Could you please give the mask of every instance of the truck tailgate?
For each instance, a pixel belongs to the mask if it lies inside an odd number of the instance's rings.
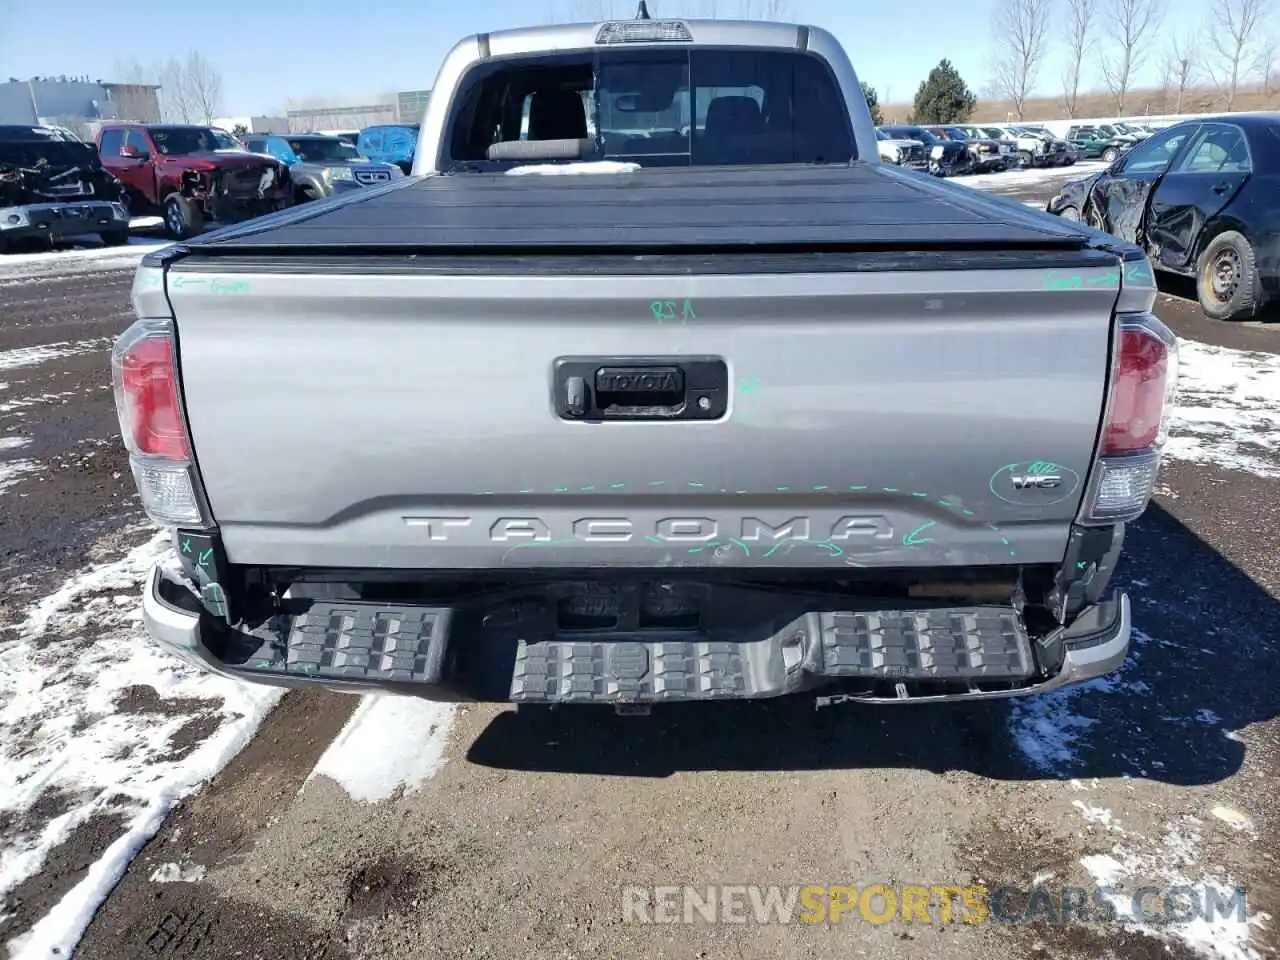
[[[213,258],[172,263],[165,282],[178,327],[181,380],[196,461],[231,562],[251,564],[465,568],[509,566],[903,566],[1059,562],[1093,457],[1104,401],[1119,264],[1114,254],[1081,250],[1026,256],[1027,268],[1011,269],[970,256],[975,269],[954,270],[955,253],[894,268],[861,254],[776,258],[754,255],[551,261],[516,257],[504,265],[405,268],[374,275],[330,262],[321,273],[263,267],[249,274]],[[642,359],[680,369],[693,358],[719,358],[725,366],[724,414],[709,420],[576,421],[557,413],[556,363],[567,356],[601,367]]]

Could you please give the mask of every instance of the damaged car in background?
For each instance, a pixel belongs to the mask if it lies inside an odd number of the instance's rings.
[[[923,171],[928,169],[929,163],[924,143],[915,139],[896,139],[878,128],[876,132],[877,144],[877,151],[882,161],[909,169]]]
[[[206,221],[239,222],[291,206],[293,197],[288,166],[271,157],[250,153],[226,131],[211,127],[184,125],[105,124],[98,133],[98,149],[102,165],[124,184],[131,211],[135,214],[156,212],[163,217],[165,232],[171,239],[185,239],[201,233]]]
[[[93,146],[48,135],[40,127],[0,127],[0,253],[24,241],[34,240],[44,243],[95,233],[107,245],[123,245],[129,238],[129,213],[121,201],[121,183],[101,166]]]
[[[963,143],[947,140],[923,127],[908,125],[886,125],[878,128],[891,138],[916,140],[923,144],[927,155],[927,171],[936,176],[945,177],[971,172],[972,160],[968,149]]]
[[[1002,172],[1016,161],[1016,149],[1003,147],[1000,140],[987,138],[979,134],[971,134],[960,127],[949,125],[938,125],[928,127],[931,132],[947,141],[961,143],[969,151],[972,173]]]
[[[1046,204],[1046,211],[1072,221],[1080,221],[1145,249],[1154,269],[1195,279],[1198,300],[1205,315],[1216,320],[1248,320],[1280,293],[1280,121],[1274,113],[1220,115],[1175,124],[1138,143],[1103,171],[1068,183]]]

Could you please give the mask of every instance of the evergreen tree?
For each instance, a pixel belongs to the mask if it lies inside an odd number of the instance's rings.
[[[883,117],[878,101],[878,95],[876,89],[870,86],[864,81],[860,81],[861,89],[869,110],[873,124],[878,127],[884,122]]]
[[[976,96],[972,93],[949,60],[943,59],[929,74],[926,80],[921,83],[914,99],[914,122],[925,124],[946,124],[967,121],[977,102]]]

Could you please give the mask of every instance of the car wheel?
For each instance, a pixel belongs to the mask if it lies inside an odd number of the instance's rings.
[[[934,176],[941,177],[945,175],[939,162],[930,159],[928,167],[928,172]]]
[[[171,194],[164,202],[164,223],[166,235],[172,239],[181,240],[197,235],[203,227],[203,217],[201,212],[191,200],[178,194]]]
[[[314,201],[320,199],[320,194],[312,188],[305,187],[297,191],[294,200],[294,204],[299,204]]]
[[[1226,321],[1251,317],[1254,313],[1259,293],[1259,279],[1254,250],[1246,238],[1236,231],[1224,231],[1211,241],[1199,258],[1197,269],[1197,296],[1203,311],[1211,319]]]
[[[1113,163],[1118,157],[1118,151],[1113,147],[1107,147],[1100,156],[1102,160],[1107,163]]]
[[[1022,167],[1029,168],[1033,166],[1034,162],[1034,158],[1031,152],[1023,150],[1018,155],[1020,164]]]
[[[106,246],[119,246],[124,245],[128,242],[130,234],[127,230],[102,231],[98,235],[102,242]]]
[[[1061,208],[1056,214],[1063,219],[1075,222],[1081,222],[1082,219],[1079,210],[1073,206],[1069,205]]]

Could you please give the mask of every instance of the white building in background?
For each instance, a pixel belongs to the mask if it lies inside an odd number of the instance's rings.
[[[34,77],[27,80],[12,78],[0,83],[0,124],[64,126],[72,129],[82,136],[104,121],[113,120],[122,121],[155,122],[161,119],[158,86],[142,84],[121,84],[80,77]]]

